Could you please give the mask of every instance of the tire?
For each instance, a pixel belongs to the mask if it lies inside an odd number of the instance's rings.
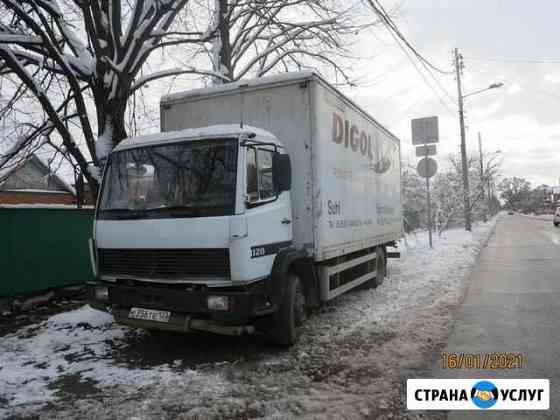
[[[386,259],[384,247],[376,247],[376,268],[377,274],[375,278],[375,287],[380,286],[383,282],[386,275],[387,268],[386,263]]]
[[[557,227],[560,225],[560,223],[558,222],[554,222],[554,226]]]
[[[303,285],[299,277],[294,274],[288,274],[287,279],[288,284],[283,298],[278,311],[273,316],[269,334],[270,340],[276,344],[283,346],[290,346],[296,343],[299,337],[300,329],[306,318],[306,305]]]

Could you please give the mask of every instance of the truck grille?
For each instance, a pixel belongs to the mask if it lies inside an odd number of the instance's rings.
[[[230,262],[229,249],[98,249],[100,273],[104,275],[153,278],[166,279],[180,279],[188,277],[209,277],[230,278]]]

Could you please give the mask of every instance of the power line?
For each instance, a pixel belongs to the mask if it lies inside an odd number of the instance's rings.
[[[508,63],[534,64],[560,64],[560,60],[554,59],[521,59],[499,58],[495,58],[469,57],[470,60],[479,61],[495,62]]]
[[[404,36],[392,19],[383,6],[378,0],[369,0],[371,3],[376,2],[381,12],[385,22],[389,24],[391,28],[397,35],[405,44],[408,48],[412,50],[415,55],[419,60],[424,69],[426,70],[432,79],[438,86],[445,95],[455,104],[456,100],[443,86],[433,73],[431,69],[433,69],[443,74],[453,74],[453,71],[448,71],[442,70],[437,67],[431,63],[420,54],[409,42]]]
[[[457,100],[455,99],[441,83],[439,79],[433,74],[429,67],[427,67],[422,61],[421,63],[425,69],[444,94],[445,94],[452,103],[455,104]]]
[[[444,108],[454,117],[457,115],[455,113],[440,95],[429,82],[424,73],[420,69],[409,54],[407,50],[405,49],[399,43],[399,45],[408,58],[411,63],[415,68],[417,72],[422,78],[426,84],[432,91],[436,96]]]
[[[403,41],[403,37],[398,37],[388,21],[386,21],[386,27],[389,33],[406,56],[417,72],[421,76],[425,83],[432,91],[446,110],[455,118],[455,113],[434,88],[425,75],[411,56],[409,50],[404,47],[400,42],[405,42],[410,49],[410,46],[407,40]],[[437,85],[451,98],[451,96],[436,79],[426,66],[428,62],[422,58],[420,62],[423,63],[423,67],[427,70],[431,77],[435,80]],[[380,13],[373,3],[373,0],[367,0],[378,13]],[[422,56],[415,54],[417,58]]]
[[[369,4],[380,18],[381,18],[385,25],[389,27],[392,33],[394,33],[408,48],[417,58],[427,66],[436,71],[442,74],[453,74],[453,71],[443,70],[433,64],[417,51],[415,47],[409,42],[392,19],[379,1],[380,0],[367,0]]]

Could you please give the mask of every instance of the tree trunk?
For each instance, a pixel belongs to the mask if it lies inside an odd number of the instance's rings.
[[[98,108],[98,143],[96,149],[97,158],[101,164],[100,167],[103,167],[110,152],[120,141],[127,137],[125,123],[126,101],[114,100],[102,104]]]
[[[98,137],[96,142],[95,153],[93,160],[94,164],[99,168],[100,173],[102,172],[112,149],[121,141],[127,137],[127,133],[125,123],[125,115],[127,104],[126,96],[127,88],[123,87],[123,83],[117,82],[113,83],[119,83],[119,88],[115,89],[116,93],[112,93],[111,89],[104,86],[99,86],[93,89],[95,99],[98,127]],[[88,175],[88,183],[90,183],[93,193],[97,196],[99,188],[99,180],[92,181]]]
[[[222,74],[230,79],[233,79],[232,68],[232,61],[230,39],[230,25],[228,11],[228,0],[216,0],[216,13],[218,21],[218,27],[216,37],[212,42],[213,54],[213,68],[214,72]],[[223,84],[224,80],[218,77],[214,77],[214,84]]]

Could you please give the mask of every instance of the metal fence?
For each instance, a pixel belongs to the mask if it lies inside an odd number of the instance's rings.
[[[0,296],[11,296],[36,292],[47,289],[83,283],[93,278],[89,260],[88,239],[91,235],[94,209],[14,207],[12,208],[0,208]]]

